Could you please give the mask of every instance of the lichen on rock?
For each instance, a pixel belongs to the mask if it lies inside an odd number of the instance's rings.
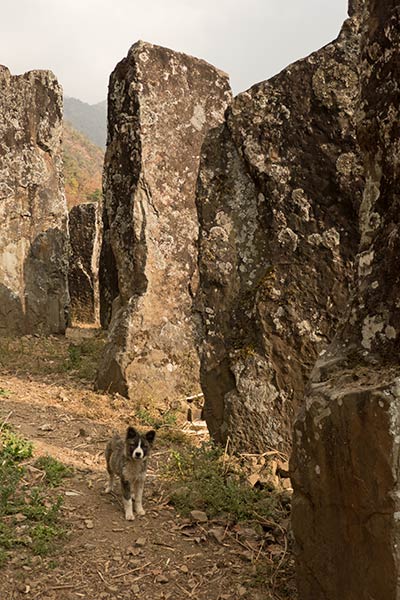
[[[233,447],[243,451],[265,452],[267,448],[290,449],[293,416],[302,402],[305,383],[318,354],[329,342],[347,302],[353,273],[352,266],[359,238],[357,216],[361,198],[363,170],[355,137],[355,107],[359,92],[358,74],[359,40],[357,16],[346,21],[337,40],[306,58],[295,63],[270,80],[256,85],[236,97],[227,111],[225,122],[209,134],[204,143],[197,192],[197,203],[200,223],[199,254],[200,285],[195,305],[201,317],[200,335],[201,381],[205,397],[205,413],[210,432],[216,441],[226,443],[228,436]]]
[[[356,600],[378,599],[395,600],[399,595],[400,553],[399,525],[400,505],[399,473],[400,423],[400,370],[399,359],[400,305],[398,300],[400,247],[399,198],[400,181],[398,164],[399,148],[400,95],[398,87],[400,59],[400,16],[398,2],[366,0],[357,4],[362,24],[362,53],[360,63],[361,96],[358,106],[357,132],[366,174],[366,183],[359,215],[360,241],[354,271],[355,283],[348,311],[331,344],[315,365],[307,392],[305,405],[295,422],[291,469],[294,492],[292,521],[296,541],[299,596],[305,600],[317,598]]]
[[[202,142],[207,132],[221,122],[231,95],[227,76],[204,61],[143,42],[137,42],[110,76],[108,136],[104,175],[103,244],[100,263],[101,311],[103,325],[109,324],[109,342],[97,378],[99,388],[118,392],[136,399],[162,399],[190,393],[198,388],[198,360],[195,348],[191,311],[192,297],[197,285],[197,266],[196,243],[198,228],[195,204],[195,189]]]
[[[32,71],[20,76],[12,76],[6,67],[0,66],[0,219],[2,224],[0,235],[0,329],[3,334],[43,333],[60,333],[64,331],[68,320],[69,299],[67,282],[68,260],[68,239],[67,210],[63,187],[61,143],[62,129],[62,91],[53,74],[47,71]]]

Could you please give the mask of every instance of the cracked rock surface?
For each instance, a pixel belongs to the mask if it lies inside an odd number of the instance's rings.
[[[291,442],[291,427],[296,410],[301,405],[306,381],[318,354],[329,343],[348,298],[358,240],[357,212],[360,204],[363,175],[355,133],[355,106],[359,91],[358,73],[359,39],[357,17],[346,20],[337,40],[306,58],[291,65],[271,80],[260,83],[235,98],[222,125],[209,133],[203,147],[197,194],[197,202],[200,224],[199,265],[200,281],[196,304],[201,317],[201,383],[205,398],[205,415],[212,437],[223,444],[228,438],[237,450],[263,453],[268,447],[287,451]]]
[[[362,18],[361,95],[357,132],[365,166],[366,182],[359,217],[361,236],[355,268],[355,284],[349,308],[331,345],[317,361],[307,393],[305,406],[295,424],[291,470],[295,493],[293,501],[293,527],[296,539],[299,598],[337,600],[397,599],[400,566],[399,537],[400,495],[399,483],[400,379],[399,356],[400,306],[398,297],[400,248],[399,197],[399,139],[400,95],[398,85],[400,61],[400,15],[398,2],[367,0],[357,5]]]
[[[109,94],[108,138],[105,162],[103,223],[104,235],[100,266],[101,316],[103,325],[109,324],[109,341],[97,380],[98,387],[135,398],[161,400],[170,395],[174,397],[198,390],[198,360],[195,348],[191,313],[192,297],[197,287],[197,244],[198,228],[195,204],[195,189],[202,143],[207,131],[220,123],[231,97],[228,77],[204,61],[143,42],[137,42],[130,50],[127,57],[119,63],[111,76]]]
[[[66,326],[69,300],[67,282],[68,258],[67,223],[67,210],[63,187],[61,143],[62,129],[62,90],[53,74],[48,71],[32,71],[19,76],[12,76],[6,67],[0,66],[0,306],[0,331],[4,334],[38,333],[43,334],[64,332]]]

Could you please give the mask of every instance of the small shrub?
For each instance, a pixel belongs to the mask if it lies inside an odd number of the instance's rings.
[[[170,490],[171,503],[184,515],[189,514],[191,510],[198,509],[203,510],[211,517],[221,514],[228,514],[233,521],[238,521],[256,519],[258,514],[267,517],[273,513],[276,503],[274,495],[267,491],[254,489],[234,470],[223,459],[223,454],[220,448],[208,444],[198,448],[191,447],[181,451],[172,450],[166,476],[171,483]]]

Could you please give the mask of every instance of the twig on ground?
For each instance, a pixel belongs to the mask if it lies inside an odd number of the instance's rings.
[[[5,425],[6,425],[10,418],[13,413],[13,411],[10,411],[8,415],[6,417],[2,422],[0,426],[0,432],[2,431]]]
[[[284,532],[284,543],[285,545],[283,554],[273,575],[271,579],[273,586],[272,584],[272,589],[275,594],[276,579],[279,571],[282,565],[287,554],[288,545],[287,540],[286,534]]]
[[[254,563],[258,562],[259,559],[262,551],[264,547],[265,543],[265,538],[260,545],[260,547],[256,557],[254,560]]]
[[[145,564],[134,569],[129,570],[122,573],[111,576],[112,579],[115,579],[123,577],[127,575],[129,575],[135,572],[140,571],[144,569],[152,563],[149,562]]]
[[[50,588],[51,590],[55,590],[70,589],[76,587],[76,584],[62,584],[64,585],[59,585],[51,586]]]
[[[178,587],[185,593],[190,597],[191,597],[191,592],[190,592],[187,590],[177,582],[174,583],[178,586],[176,587]]]
[[[224,451],[223,459],[223,463],[222,463],[224,474],[225,472],[225,465],[228,454],[228,450],[230,442],[230,436],[228,435]]]

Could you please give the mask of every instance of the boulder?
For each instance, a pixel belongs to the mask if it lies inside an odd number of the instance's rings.
[[[399,599],[400,559],[400,470],[399,466],[400,424],[400,314],[399,291],[400,286],[399,133],[400,111],[399,73],[400,63],[400,15],[398,1],[365,0],[363,9],[361,79],[361,100],[359,116],[358,135],[365,166],[366,182],[359,216],[361,237],[356,264],[354,293],[344,319],[327,351],[319,357],[311,378],[304,407],[295,423],[291,469],[294,486],[293,527],[296,540],[299,597],[303,599],[346,600]]]
[[[34,333],[44,334],[64,332],[67,323],[69,299],[67,282],[68,262],[68,239],[67,210],[63,187],[61,142],[62,132],[62,90],[53,74],[47,71],[32,71],[20,76],[12,76],[6,67],[0,65],[0,317],[0,330],[3,335]]]
[[[295,63],[270,80],[258,84],[235,98],[222,125],[209,133],[203,147],[197,194],[197,203],[200,225],[199,252],[199,290],[195,304],[201,318],[201,384],[205,398],[205,416],[212,438],[224,445],[228,438],[235,450],[263,453],[268,448],[290,449],[293,415],[302,402],[305,383],[318,354],[329,342],[347,302],[358,241],[357,213],[361,199],[363,172],[356,140],[354,107],[359,93],[357,68],[359,54],[357,21],[355,17],[346,21],[337,40],[306,58]]]
[[[195,190],[202,142],[208,131],[220,123],[231,97],[228,76],[202,60],[143,42],[137,42],[111,75],[108,102],[108,137],[104,172],[103,245],[100,262],[101,314],[103,325],[110,319],[109,340],[97,378],[97,387],[144,400],[163,400],[169,396],[190,394],[198,389],[198,363],[191,314],[192,297],[197,286],[197,248],[198,225],[195,203]]]
[[[101,241],[100,221],[97,201],[74,206],[69,212],[69,226],[71,250],[68,279],[71,302],[71,317],[72,323],[89,324],[99,325],[99,293],[98,276]]]

